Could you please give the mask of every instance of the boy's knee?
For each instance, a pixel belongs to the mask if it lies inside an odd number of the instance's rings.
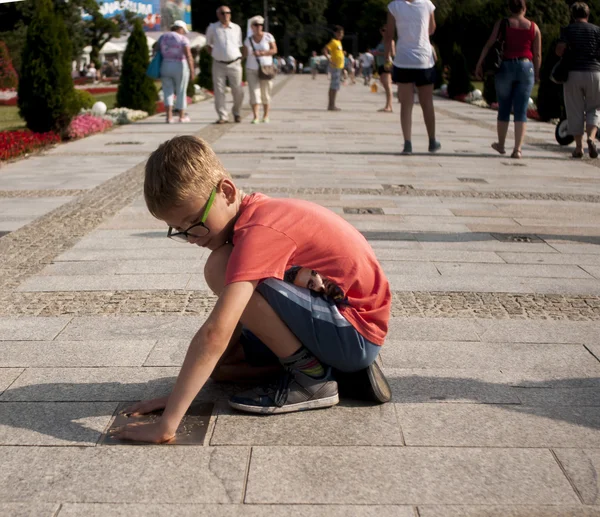
[[[204,269],[204,277],[209,287],[215,294],[219,294],[223,290],[225,283],[225,279],[227,264],[233,248],[230,244],[225,244],[211,253],[206,262]]]

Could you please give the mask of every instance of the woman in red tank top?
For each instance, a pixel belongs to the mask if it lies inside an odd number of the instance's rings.
[[[515,132],[515,143],[512,158],[521,158],[523,141],[525,137],[528,105],[534,82],[539,82],[539,72],[541,64],[541,33],[537,25],[525,17],[526,11],[526,0],[508,0],[508,6],[511,13],[509,18],[497,22],[487,43],[482,51],[476,70],[476,76],[483,78],[483,63],[489,51],[499,37],[504,40],[504,50],[502,64],[495,77],[496,94],[499,106],[497,123],[498,141],[492,144],[492,148],[501,154],[506,154],[505,143],[510,121],[510,112],[514,112]]]

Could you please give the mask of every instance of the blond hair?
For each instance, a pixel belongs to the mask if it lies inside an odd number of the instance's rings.
[[[197,137],[191,136],[178,136],[161,144],[150,156],[145,167],[144,197],[149,211],[154,216],[160,220],[167,210],[180,205],[191,197],[208,198],[212,189],[223,179],[230,177],[220,161],[207,142]]]

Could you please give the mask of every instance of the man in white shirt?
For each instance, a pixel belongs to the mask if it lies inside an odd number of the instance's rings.
[[[241,122],[241,110],[244,94],[242,84],[242,55],[241,48],[243,44],[242,32],[240,26],[231,22],[231,9],[226,6],[221,6],[216,10],[219,21],[209,25],[206,32],[206,42],[213,59],[212,73],[215,101],[215,108],[219,117],[216,123],[221,124],[228,122],[228,115],[226,104],[225,88],[228,80],[232,91],[234,104],[232,110],[235,122]]]

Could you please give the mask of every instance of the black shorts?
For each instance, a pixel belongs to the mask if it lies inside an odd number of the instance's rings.
[[[436,74],[435,67],[428,69],[414,69],[398,68],[394,65],[393,69],[392,78],[393,83],[399,83],[404,84],[409,83],[413,83],[418,87],[433,84],[435,83]]]
[[[378,73],[380,76],[385,73],[391,73],[391,71],[385,69],[384,65],[379,65],[377,69]]]

